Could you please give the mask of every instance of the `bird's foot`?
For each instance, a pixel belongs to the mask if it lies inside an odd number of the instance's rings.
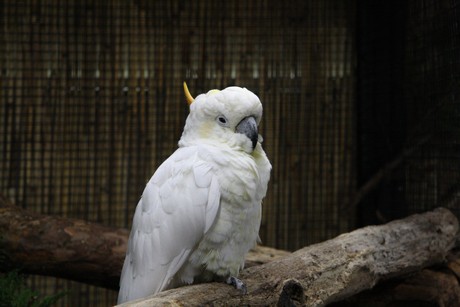
[[[243,295],[246,295],[247,293],[247,288],[243,281],[233,276],[230,276],[226,281],[227,284],[232,285],[237,289],[241,291]]]

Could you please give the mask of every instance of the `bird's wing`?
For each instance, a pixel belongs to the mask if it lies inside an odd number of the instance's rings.
[[[182,266],[192,250],[209,228],[213,225],[220,203],[220,189],[211,164],[199,158],[199,150],[195,147],[189,147],[179,149],[160,166],[148,183],[138,204],[135,213],[126,256],[120,280],[119,302],[123,302],[157,293],[166,287],[175,274]]]

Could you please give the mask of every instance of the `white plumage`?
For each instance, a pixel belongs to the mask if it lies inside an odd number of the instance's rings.
[[[231,276],[236,276],[243,267],[245,255],[257,243],[261,217],[261,202],[266,193],[271,166],[261,146],[257,131],[262,114],[262,106],[258,97],[246,89],[237,87],[230,87],[220,91],[214,90],[198,96],[190,105],[190,110],[178,148],[158,169],[147,184],[136,209],[120,282],[119,303],[147,296],[163,290],[198,281],[207,281],[218,278],[224,280]]]

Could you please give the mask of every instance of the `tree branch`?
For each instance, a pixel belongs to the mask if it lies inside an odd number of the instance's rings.
[[[0,271],[6,271],[17,267],[26,273],[61,277],[113,289],[118,289],[119,277],[127,246],[128,230],[108,227],[81,220],[41,215],[12,205],[4,196],[0,195]]]
[[[427,266],[444,261],[449,250],[453,247],[458,229],[458,220],[449,210],[440,208],[431,212],[416,215],[380,226],[367,227],[342,235],[330,240],[301,249],[290,255],[271,262],[244,270],[240,276],[248,287],[248,295],[241,295],[238,291],[224,284],[214,283],[195,285],[165,291],[151,297],[124,304],[121,306],[142,306],[183,305],[192,306],[215,305],[237,306],[242,305],[323,306],[329,303],[339,301],[372,287],[380,281],[418,271]]]
[[[303,248],[291,254],[262,247],[248,256],[247,265],[254,265],[244,270],[239,276],[248,286],[248,295],[243,295],[231,287],[221,283],[210,283],[169,290],[148,298],[124,305],[141,306],[155,306],[171,303],[191,306],[214,305],[296,305],[319,306],[344,299],[372,287],[380,281],[418,271],[427,266],[444,261],[447,254],[454,245],[458,229],[458,220],[449,210],[440,208],[433,211],[413,216],[384,225],[362,228],[327,241]],[[25,273],[57,276],[114,289],[118,289],[118,280],[124,258],[128,234],[127,230],[107,227],[81,220],[39,215],[14,206],[0,195],[0,271],[21,267]]]
[[[0,271],[6,271],[17,268],[21,269],[24,273],[60,277],[82,282],[115,290],[119,289],[119,279],[126,251],[129,231],[125,229],[109,227],[81,220],[42,215],[14,206],[5,197],[0,194]],[[259,246],[247,255],[246,267],[262,264],[289,254],[288,252],[266,247]]]

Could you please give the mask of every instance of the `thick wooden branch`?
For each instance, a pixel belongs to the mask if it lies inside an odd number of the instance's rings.
[[[457,218],[447,209],[440,208],[430,212],[416,215],[380,226],[367,227],[342,235],[330,240],[301,249],[290,255],[259,266],[252,267],[243,271],[239,278],[245,281],[248,288],[248,294],[244,295],[227,285],[216,283],[189,286],[166,291],[151,297],[124,304],[123,306],[147,306],[180,305],[188,306],[221,305],[237,306],[242,305],[294,305],[321,306],[344,299],[362,291],[371,288],[380,281],[418,271],[427,266],[444,261],[446,256],[455,243],[455,238],[459,227]]]
[[[460,258],[450,261],[445,265],[439,265],[428,269],[424,269],[419,272],[415,273],[403,278],[393,279],[379,284],[371,290],[364,291],[343,301],[337,303],[336,307],[375,306],[402,306],[409,307],[432,306],[458,306],[460,301],[460,287],[458,273],[450,268],[451,265],[455,265],[460,259]],[[331,307],[336,306],[331,303]]]
[[[194,285],[166,291],[149,298],[128,304],[134,306],[154,306],[175,303],[189,306],[208,305],[298,305],[319,306],[338,301],[370,288],[380,281],[414,272],[418,272],[423,268],[443,261],[455,242],[455,237],[458,231],[458,220],[448,209],[437,209],[431,212],[416,215],[380,226],[366,227],[325,242],[309,246],[291,254],[261,247],[250,254],[246,262],[249,267],[242,272],[240,276],[248,286],[248,295],[243,295],[232,287],[219,283]],[[0,271],[17,267],[22,268],[24,272],[62,277],[110,288],[117,289],[119,276],[125,252],[128,234],[128,230],[111,228],[80,220],[40,215],[15,207],[0,195]]]
[[[0,271],[6,271],[17,267],[26,273],[53,276],[65,278],[118,290],[119,277],[127,246],[127,240],[129,232],[125,229],[112,228],[76,219],[71,219],[54,216],[47,216],[34,213],[12,205],[6,198],[0,195]]]
[[[61,277],[111,289],[118,290],[120,274],[126,251],[129,231],[125,229],[109,227],[81,220],[42,215],[14,206],[4,197],[0,193],[0,272],[18,268],[25,273]],[[249,253],[246,263],[247,267],[258,265],[289,254],[288,252],[260,246]]]

